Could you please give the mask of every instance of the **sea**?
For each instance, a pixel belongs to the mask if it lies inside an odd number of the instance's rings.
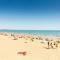
[[[28,34],[35,35],[48,36],[55,36],[60,37],[60,30],[0,30],[0,32],[5,32],[10,33],[23,34]]]

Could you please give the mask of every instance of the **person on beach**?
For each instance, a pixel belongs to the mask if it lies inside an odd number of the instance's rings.
[[[57,49],[58,45],[58,42],[56,41],[48,41],[47,45],[48,43],[48,49],[51,48],[52,48],[56,47]]]
[[[20,52],[16,53],[24,56],[28,53],[24,51],[25,52]]]

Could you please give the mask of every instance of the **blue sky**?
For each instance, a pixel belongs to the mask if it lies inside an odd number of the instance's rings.
[[[60,30],[60,1],[58,0],[0,0],[0,29],[32,29],[47,30]]]

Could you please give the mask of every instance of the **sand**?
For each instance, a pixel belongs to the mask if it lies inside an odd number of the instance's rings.
[[[13,37],[9,35],[8,36],[2,35],[0,35],[0,60],[60,60],[60,45],[59,43],[59,47],[55,49],[48,49],[44,48],[48,45],[41,43],[43,41],[41,40],[42,41],[38,40],[34,40],[33,42],[28,39],[27,40],[23,38],[21,38],[17,40],[13,40]],[[22,52],[25,51],[26,53],[26,55],[25,56],[21,54],[18,54],[18,52]]]

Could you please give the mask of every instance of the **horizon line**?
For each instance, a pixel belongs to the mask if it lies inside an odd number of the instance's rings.
[[[1,30],[60,30],[58,29],[0,29]]]

